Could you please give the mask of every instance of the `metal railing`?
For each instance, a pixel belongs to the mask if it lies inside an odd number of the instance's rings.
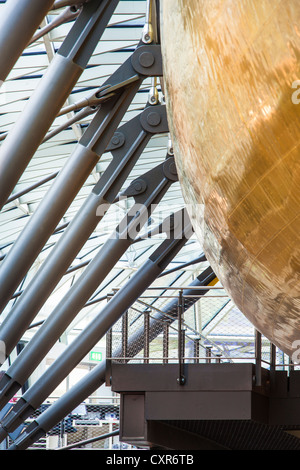
[[[258,331],[253,326],[234,305],[222,287],[214,286],[207,286],[195,287],[192,295],[185,294],[187,287],[158,286],[149,288],[145,294],[139,298],[129,311],[124,314],[122,318],[107,334],[107,358],[113,362],[128,363],[179,363],[178,382],[184,385],[185,381],[183,367],[185,363],[213,363],[236,362],[251,362],[255,364],[257,385],[261,385],[261,373],[262,367],[272,370],[281,369],[290,371],[300,366],[296,364]],[[198,308],[202,309],[202,319],[197,322],[191,312]],[[200,303],[205,303],[204,308]],[[214,334],[217,329],[219,334]],[[207,311],[203,313],[205,307]]]
[[[290,358],[273,345],[269,340],[259,333],[234,305],[222,287],[216,286],[194,286],[191,295],[188,287],[162,286],[150,287],[113,326],[106,335],[106,360],[120,363],[167,364],[178,364],[178,371],[174,379],[184,386],[185,382],[185,364],[190,363],[199,364],[204,363],[209,364],[246,362],[255,364],[255,385],[260,386],[262,382],[262,369],[285,370],[289,373],[300,366],[293,364]],[[121,448],[116,433],[119,426],[119,404],[118,397],[106,397],[100,399],[94,395],[86,398],[86,413],[78,416],[74,412],[68,416],[47,434],[46,438],[37,442],[37,447],[57,449],[91,446],[95,448]],[[32,420],[48,406],[56,401],[55,397],[49,397],[49,403],[44,403],[28,420]],[[108,302],[119,289],[115,289],[107,298]],[[107,407],[108,413],[104,413]]]

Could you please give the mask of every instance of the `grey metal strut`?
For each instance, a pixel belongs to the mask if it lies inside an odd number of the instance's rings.
[[[19,117],[0,148],[0,163],[2,183],[0,189],[0,209],[2,208],[42,141],[44,137],[86,66],[115,9],[120,0],[93,0],[83,5],[82,10],[60,48],[54,57],[36,89],[33,93]],[[45,3],[36,0],[36,4]],[[13,34],[18,37],[13,27]]]
[[[9,355],[66,271],[84,244],[92,233],[115,199],[117,195],[147,144],[154,134],[168,131],[165,105],[146,106],[144,111],[128,122],[118,128],[105,151],[111,151],[112,160],[74,218],[60,238],[32,280],[23,292],[20,298],[15,304],[7,315],[0,327],[0,340],[6,344],[6,356]],[[151,125],[154,113],[157,117],[158,125]]]
[[[51,408],[52,421],[48,422],[46,432],[60,421],[87,397],[105,382],[105,376],[107,369],[107,364],[104,363],[97,366],[80,382],[68,392],[59,399]],[[205,295],[206,290],[197,290],[193,287],[207,286],[217,277],[210,266],[197,276],[188,288],[183,290],[183,295],[194,296],[189,298],[189,303],[184,303],[184,311],[188,310],[193,304],[199,300],[199,295]],[[177,319],[177,309],[178,299],[173,299],[167,305],[163,307],[161,313],[157,314],[155,320],[150,321],[149,330],[149,341],[153,340],[163,329],[163,321],[170,324]],[[22,409],[25,400],[21,398],[17,404],[9,411],[0,424],[0,441],[2,441],[7,435],[15,430],[19,425],[23,423]],[[142,328],[129,337],[128,342],[128,347],[132,357],[140,352],[143,346],[144,327]],[[118,357],[121,353],[121,348],[114,352],[113,356]]]
[[[0,25],[0,86],[4,82],[23,51],[26,47],[45,16],[52,7],[54,0],[45,0],[42,2],[39,0],[8,0],[5,5],[1,8]]]
[[[65,165],[59,173],[52,185],[0,266],[0,312],[4,309],[23,278],[63,216],[87,178],[105,151],[130,104],[147,74],[162,74],[160,46],[138,46],[135,51],[106,82],[105,88],[100,95],[110,94],[110,98],[102,104]],[[145,63],[143,57],[145,53],[150,55],[153,59],[149,68],[146,60],[146,67],[142,66],[140,62]],[[146,75],[140,75],[141,71]]]
[[[120,289],[88,327],[84,329],[74,342],[67,348],[63,357],[54,362],[44,375],[26,392],[16,405],[17,414],[23,420],[31,414],[63,379],[104,335],[123,314],[151,284],[176,255],[185,244],[192,234],[192,228],[190,222],[185,224],[180,236],[170,236],[156,249],[144,264],[126,284]],[[70,390],[73,394],[68,394],[67,400],[65,396],[60,399],[30,425],[26,429],[17,439],[10,450],[20,450],[26,448],[51,428],[59,413],[64,413],[63,416],[68,413],[67,408],[74,409],[73,401],[86,397],[86,393],[92,390],[95,384],[94,380],[96,375],[96,381],[99,387],[105,371],[105,366],[100,369],[96,368],[90,373],[89,380],[85,384],[81,383]]]
[[[169,157],[163,163],[148,172],[144,176],[134,180],[123,194],[128,197],[134,197],[136,203],[120,223],[111,236],[101,248],[96,256],[47,318],[36,334],[26,346],[6,372],[0,381],[0,407],[4,406],[20,386],[24,384],[26,380],[62,334],[83,306],[131,244],[139,231],[148,219],[155,206],[162,198],[171,185],[177,180],[177,175],[173,157]]]

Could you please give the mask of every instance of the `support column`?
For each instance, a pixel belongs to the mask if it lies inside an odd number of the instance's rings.
[[[0,86],[2,85],[20,56],[26,47],[45,16],[52,6],[55,0],[8,0],[5,5],[1,8],[0,23]]]

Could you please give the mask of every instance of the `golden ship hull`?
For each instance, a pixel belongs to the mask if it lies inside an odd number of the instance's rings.
[[[216,274],[236,305],[260,332],[291,357],[300,346],[300,246],[299,242],[300,164],[300,0],[163,0],[161,8],[161,27],[165,93],[174,152],[182,190],[197,236],[202,240],[205,253]]]

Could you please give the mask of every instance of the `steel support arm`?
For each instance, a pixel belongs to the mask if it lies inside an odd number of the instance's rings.
[[[66,271],[82,247],[94,230],[113,202],[151,137],[155,134],[168,131],[165,105],[147,106],[144,111],[118,129],[105,151],[111,151],[112,160],[88,197],[53,249],[19,299],[0,326],[0,340],[6,344],[6,355],[9,355]],[[154,116],[156,117],[155,121],[156,125],[151,125]]]
[[[31,39],[29,44],[33,43],[42,37],[47,34],[55,28],[76,18],[79,14],[82,8],[82,7],[81,3],[77,6],[69,6],[52,21],[39,29],[36,32]]]
[[[119,124],[141,84],[148,74],[161,75],[162,71],[160,46],[138,46],[132,56],[106,81],[100,96],[109,96],[108,100],[103,103],[80,140],[71,156],[56,178],[54,182],[25,227],[1,265],[0,270],[1,283],[0,312],[3,310],[42,248],[57,226],[61,219],[101,156],[105,151]]]
[[[133,196],[136,203],[119,225],[115,231],[102,247],[77,281],[71,288],[40,328],[36,334],[27,345],[6,372],[0,381],[0,407],[4,406],[14,394],[25,382],[39,363],[63,333],[99,285],[105,278],[119,259],[130,246],[140,228],[147,220],[149,215],[174,181],[178,180],[173,157],[170,157],[163,163],[136,180],[131,184],[126,192],[127,197]]]
[[[80,5],[90,1],[92,0],[55,0],[53,5],[52,10],[56,10],[61,8],[63,7]]]
[[[47,432],[66,416],[70,412],[98,388],[105,383],[106,363],[97,366],[80,382],[62,397],[51,409],[51,414],[43,416],[41,426],[43,430],[43,421],[47,422]],[[163,331],[164,322],[170,324],[177,319],[177,298],[168,303],[162,310],[162,312],[155,315],[155,320],[150,320],[149,331],[149,342],[156,337]],[[216,277],[211,267],[208,267],[191,283],[189,287],[183,291],[183,295],[194,296],[189,298],[189,302],[188,306],[184,305],[185,310],[189,309],[193,304],[199,300],[199,295],[205,295],[207,290],[200,291],[193,287],[208,286],[216,281]],[[0,427],[0,440],[5,438],[8,434],[14,431],[22,422],[20,415],[20,411],[24,405],[24,401],[20,400],[13,410],[2,421]],[[143,347],[144,327],[129,337],[128,346],[133,356],[139,353]],[[114,356],[118,358],[121,353],[121,349],[114,352]]]
[[[56,360],[43,376],[25,393],[15,406],[11,416],[18,421],[18,425],[36,409],[49,395],[52,391],[106,333],[113,325],[131,306],[143,292],[147,289],[185,244],[192,234],[192,228],[187,215],[183,210],[180,215],[184,218],[185,223],[181,231],[181,235],[177,232],[176,236],[170,236],[157,248],[145,263],[126,284],[110,301],[107,305],[93,321],[66,350],[63,357]],[[89,375],[89,380],[81,381],[54,404],[44,413],[30,424],[9,449],[16,450],[26,449],[29,445],[37,440],[55,425],[59,416],[63,417],[75,408],[74,403],[85,398],[90,393],[103,383],[102,380],[105,376],[105,366],[100,365],[100,372],[97,366]]]
[[[52,7],[54,0],[45,0],[41,2],[40,0],[8,0],[5,5],[1,8],[0,27],[0,86],[2,85],[20,56],[26,47],[45,16]]]
[[[44,137],[86,66],[116,7],[120,0],[92,0],[84,5],[81,12],[59,50],[55,56],[19,118],[5,140],[0,149],[0,163],[2,183],[0,189],[0,209],[2,208]],[[37,6],[46,3],[37,0],[33,2],[25,1],[26,4],[33,3]],[[13,27],[11,31],[15,37],[19,37],[19,33]],[[19,7],[25,2],[18,1]],[[20,14],[21,23],[24,20]]]

